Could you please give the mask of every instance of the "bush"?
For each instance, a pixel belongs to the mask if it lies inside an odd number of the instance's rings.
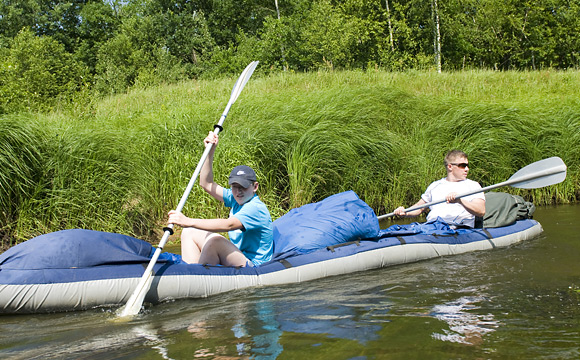
[[[24,29],[10,42],[10,49],[0,53],[0,114],[4,113],[24,111],[42,111],[51,110],[60,104],[72,101],[75,95],[90,84],[90,76],[86,66],[74,59],[73,54],[67,53],[63,45],[49,37],[37,37],[28,29]]]

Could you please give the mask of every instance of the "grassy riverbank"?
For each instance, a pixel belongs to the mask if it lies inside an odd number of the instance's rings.
[[[217,151],[214,167],[217,181],[226,184],[229,171],[236,164],[245,163],[256,168],[261,183],[260,194],[276,219],[290,209],[351,188],[381,215],[399,205],[411,205],[431,181],[444,176],[442,157],[449,148],[461,148],[470,155],[471,177],[485,186],[506,180],[522,166],[549,156],[560,156],[568,166],[568,178],[563,184],[536,190],[503,189],[522,195],[538,204],[574,202],[580,197],[580,100],[577,95],[580,84],[580,72],[495,72],[481,71],[437,74],[429,72],[394,73],[369,71],[296,74],[282,74],[266,77],[254,74],[228,115]],[[0,182],[0,232],[3,248],[36,235],[61,229],[78,227],[129,234],[156,241],[168,210],[176,206],[203,152],[202,139],[218,120],[229,98],[235,79],[200,81],[140,90],[99,101],[90,108],[49,114],[8,116],[0,119]],[[197,217],[227,216],[226,210],[195,186],[184,212]]]

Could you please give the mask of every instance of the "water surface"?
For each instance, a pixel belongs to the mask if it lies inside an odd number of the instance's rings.
[[[185,300],[153,306],[129,322],[118,322],[110,309],[55,314],[0,316],[0,357],[4,359],[219,359],[253,358],[258,359],[488,359],[524,358],[545,359],[580,359],[580,295],[573,290],[580,287],[580,227],[577,220],[580,216],[580,206],[563,205],[536,209],[535,217],[544,226],[544,233],[538,238],[507,248],[448,257],[292,285],[249,289],[203,299]]]

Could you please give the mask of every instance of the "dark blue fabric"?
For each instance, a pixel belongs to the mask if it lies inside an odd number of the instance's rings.
[[[373,210],[352,191],[349,191],[333,195],[317,203],[308,204],[290,211],[286,214],[273,222],[274,236],[274,256],[285,253],[303,254],[321,248],[359,239],[376,238],[380,230],[378,220]]]
[[[158,262],[166,262],[176,264],[188,264],[182,260],[182,255],[166,252],[163,253],[161,253],[157,261]],[[152,256],[154,254],[151,254],[151,258]]]
[[[10,248],[0,256],[0,269],[46,269],[69,268],[83,268],[111,264],[145,262],[149,261],[154,248],[147,242],[124,235],[119,234],[79,229],[71,229],[45,234],[34,238]]]
[[[380,230],[377,236],[379,238],[383,238],[393,236],[400,236],[420,234],[437,235],[455,235],[466,231],[471,232],[471,229],[452,229],[442,218],[438,217],[437,219],[422,223],[415,222],[407,225],[393,225],[385,229]]]

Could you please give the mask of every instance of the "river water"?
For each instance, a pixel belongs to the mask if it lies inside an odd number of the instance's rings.
[[[0,316],[0,358],[9,359],[296,359],[580,359],[580,294],[573,290],[580,287],[580,206],[563,205],[537,209],[534,217],[543,225],[544,233],[538,238],[507,248],[448,257],[286,286],[249,289],[203,299],[186,300],[152,306],[131,321],[118,322],[112,309],[37,315]]]

